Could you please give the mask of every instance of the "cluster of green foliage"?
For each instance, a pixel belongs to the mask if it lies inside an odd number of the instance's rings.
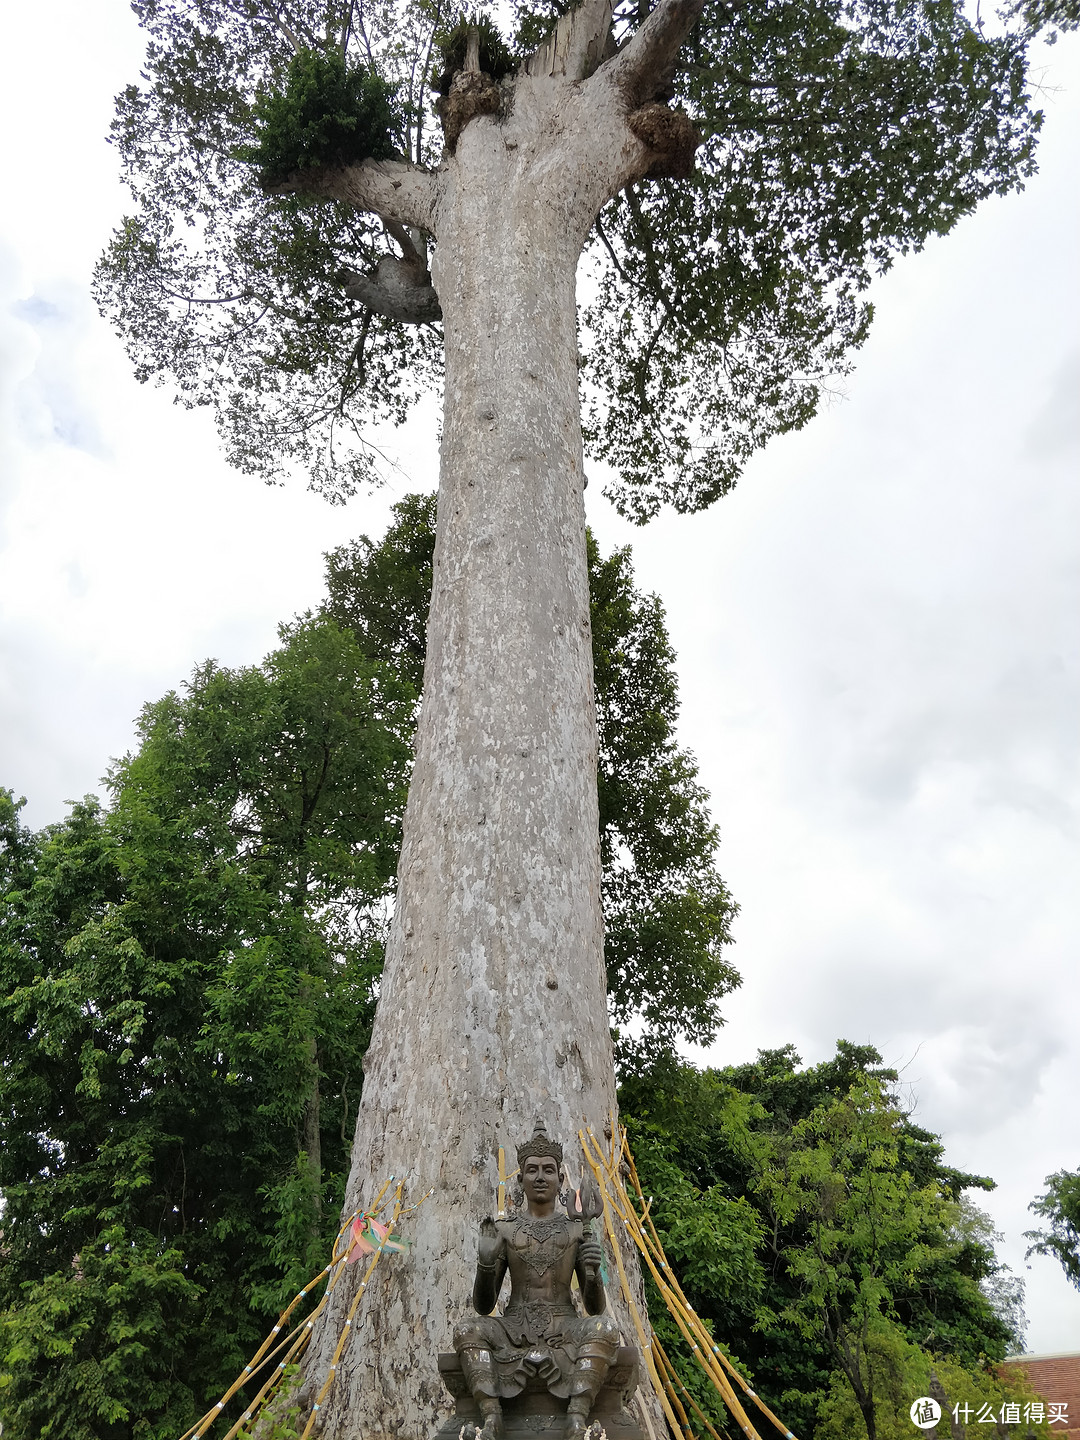
[[[436,43],[442,62],[442,70],[434,80],[433,87],[441,97],[448,95],[453,75],[464,67],[471,30],[476,30],[478,42],[478,61],[480,70],[496,80],[500,80],[513,71],[518,61],[489,16],[482,12],[470,17],[464,16],[443,34],[437,37]]]
[[[972,1427],[964,1427],[963,1416],[985,1425],[987,1412],[995,1417],[995,1433],[1004,1436],[1030,1436],[1035,1432],[1025,1421],[999,1423],[1005,1403],[1017,1405],[1022,1418],[1025,1403],[1038,1398],[1023,1375],[1010,1367],[966,1366],[954,1358],[935,1353],[906,1339],[897,1327],[885,1324],[876,1326],[866,1338],[864,1370],[865,1382],[874,1385],[873,1432],[876,1440],[911,1440],[913,1429],[909,1410],[914,1397],[929,1396],[938,1400],[944,1413],[938,1433],[949,1427],[950,1434],[970,1434]],[[825,1400],[820,1404],[814,1440],[867,1440],[867,1420],[845,1375],[834,1371]],[[950,1412],[959,1411],[959,1423]]]
[[[731,489],[750,455],[775,435],[804,425],[851,363],[871,321],[865,287],[899,255],[948,230],[986,196],[1013,190],[1030,174],[1040,117],[1027,94],[1027,46],[1040,25],[1074,23],[1075,0],[1034,0],[992,33],[955,0],[709,0],[678,59],[670,91],[706,138],[690,179],[635,182],[605,208],[586,247],[596,277],[581,329],[587,446],[617,472],[608,492],[629,516],[644,521],[663,504],[694,511]],[[326,73],[381,78],[396,97],[395,141],[405,159],[434,167],[442,147],[430,95],[445,84],[463,45],[465,13],[423,0],[362,7],[353,0],[295,0],[286,7],[134,0],[149,43],[143,82],[120,95],[113,136],[135,204],[98,268],[97,299],[121,330],[139,376],[175,386],[183,402],[213,407],[232,463],[273,480],[301,464],[312,486],[341,495],[376,476],[377,458],[362,438],[369,424],[404,418],[416,397],[440,379],[441,337],[437,326],[406,327],[371,313],[341,290],[340,271],[370,269],[391,246],[380,220],[334,202],[264,197],[237,156],[252,144],[259,115],[280,117],[288,146],[314,51],[325,51]],[[518,0],[504,14],[520,45],[535,46],[566,7],[564,0]],[[481,20],[484,69],[506,74],[511,52],[489,21]],[[651,7],[617,6],[612,41],[625,42]],[[353,114],[349,103],[326,100],[327,125]],[[321,133],[317,112],[302,121]]]
[[[40,834],[25,829],[10,794],[0,796],[0,1183],[4,1206],[0,1269],[0,1418],[14,1440],[167,1440],[187,1427],[238,1373],[286,1299],[323,1266],[338,1221],[379,973],[420,687],[432,560],[434,501],[411,496],[380,543],[363,539],[330,557],[326,612],[282,629],[282,645],[259,666],[231,670],[205,663],[184,689],[144,708],[138,749],[111,771],[108,808],[89,798]],[[611,974],[612,1009],[620,1017],[640,1013],[656,1037],[712,1034],[720,996],[738,979],[722,954],[734,908],[713,867],[716,839],[690,759],[673,741],[677,694],[660,606],[635,591],[627,552],[603,559],[589,548],[604,738],[606,868],[620,950]],[[636,786],[654,792],[648,817],[634,821]]]
[[[918,4],[835,0],[740,7],[735,21],[725,0],[710,0],[675,73],[675,94],[706,136],[692,182],[633,186],[607,206],[597,227],[604,249],[584,329],[589,340],[587,418],[594,451],[619,471],[615,501],[638,521],[648,519],[663,502],[688,512],[704,507],[732,488],[750,455],[776,434],[800,428],[814,415],[831,376],[843,375],[866,335],[873,311],[861,298],[873,275],[888,269],[895,254],[919,248],[932,233],[945,233],[987,195],[1008,190],[1031,171],[1034,139],[1042,118],[1028,108],[1024,40],[1019,34],[990,36],[952,0]]]
[[[996,1395],[1003,1385],[988,1366],[1020,1340],[1018,1312],[1003,1313],[989,1292],[1004,1275],[994,1253],[992,1227],[964,1194],[969,1188],[992,1188],[992,1181],[947,1167],[939,1140],[907,1117],[896,1095],[897,1076],[871,1047],[839,1042],[834,1059],[804,1069],[791,1048],[762,1052],[755,1063],[702,1072],[662,1054],[623,1075],[620,1097],[643,1185],[654,1195],[652,1215],[689,1298],[764,1397],[799,1436],[833,1440],[895,1433],[895,1401],[914,1374],[965,1375],[964,1386]],[[705,1409],[718,1406],[655,1294],[649,1308],[662,1339]]]
[[[275,168],[273,147],[287,152],[281,168],[291,168],[295,105],[282,105],[284,128],[264,158],[256,109],[277,113],[271,96],[288,94],[290,71],[300,52],[324,54],[326,73],[337,76],[344,56],[344,83],[378,99],[380,85],[393,99],[392,141],[411,155],[424,129],[425,100],[411,77],[411,58],[431,25],[413,14],[360,17],[352,3],[267,9],[212,0],[179,7],[159,0],[135,0],[132,7],[147,33],[146,85],[128,85],[118,98],[111,136],[134,202],[96,276],[95,291],[104,310],[118,303],[128,316],[124,339],[139,381],[169,381],[181,404],[215,410],[230,464],[246,473],[279,480],[301,467],[309,484],[328,493],[348,492],[372,480],[376,457],[359,432],[359,406],[366,422],[402,422],[419,396],[439,382],[442,359],[428,327],[406,329],[359,306],[341,290],[341,269],[364,270],[388,249],[382,220],[333,201],[266,197],[250,160]],[[326,108],[348,119],[357,106],[349,99]],[[375,86],[368,40],[379,48],[379,81]],[[317,104],[311,119],[315,136],[322,128]]]
[[[259,92],[251,109],[256,135],[255,144],[238,148],[238,158],[258,167],[262,184],[270,187],[302,169],[348,166],[366,158],[385,159],[396,153],[390,135],[395,122],[393,103],[394,89],[371,68],[360,63],[347,67],[344,55],[338,50],[325,51],[303,47],[290,59],[282,84]]]
[[[1022,15],[1026,24],[1035,32],[1043,32],[1050,44],[1056,43],[1059,32],[1080,29],[1080,3],[1076,0],[1016,0],[1012,10]]]
[[[1071,1283],[1080,1290],[1080,1172],[1061,1171],[1046,1177],[1047,1192],[1033,1200],[1030,1208],[1043,1220],[1049,1222],[1049,1229],[1026,1232],[1025,1238],[1033,1242],[1027,1252],[1051,1256],[1058,1260]]]

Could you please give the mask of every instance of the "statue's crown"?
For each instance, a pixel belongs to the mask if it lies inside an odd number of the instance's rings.
[[[527,1158],[542,1156],[553,1157],[561,1167],[563,1159],[563,1149],[561,1144],[550,1139],[543,1122],[537,1119],[532,1138],[517,1147],[518,1166],[522,1168]]]

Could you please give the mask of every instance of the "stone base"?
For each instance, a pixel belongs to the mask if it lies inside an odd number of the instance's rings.
[[[638,1353],[635,1347],[621,1347],[596,1400],[589,1418],[589,1425],[599,1423],[610,1440],[647,1440],[638,1421],[627,1407],[638,1382]],[[561,1440],[568,1402],[552,1396],[538,1377],[533,1377],[521,1395],[502,1401],[504,1440]],[[457,1440],[461,1428],[468,1423],[480,1426],[483,1419],[468,1389],[457,1352],[439,1353],[438,1364],[441,1378],[455,1401],[455,1411],[438,1429],[433,1440]]]

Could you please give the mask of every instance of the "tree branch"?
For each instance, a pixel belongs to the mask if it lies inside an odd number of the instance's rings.
[[[628,273],[623,266],[602,224],[602,217],[598,217],[594,227],[595,232],[606,250],[617,274],[627,285],[636,288],[639,293],[651,299],[652,293],[647,287]]]
[[[266,193],[272,195],[299,194],[337,199],[380,217],[434,233],[436,205],[441,187],[439,177],[421,167],[402,161],[379,161],[367,159],[358,164],[334,169],[307,169],[294,172],[287,179],[264,187]]]
[[[603,65],[597,77],[614,84],[629,93],[633,107],[653,98],[672,79],[677,53],[703,10],[703,0],[660,0],[656,7],[618,53]]]
[[[384,256],[378,262],[374,274],[365,275],[345,270],[341,275],[344,293],[351,298],[360,301],[374,312],[405,324],[420,324],[441,319],[441,307],[428,273],[425,268],[393,256]]]
[[[417,232],[411,233],[408,228],[392,218],[380,216],[387,232],[398,244],[401,248],[404,260],[410,264],[419,265],[426,270],[426,249],[423,244],[422,234]]]

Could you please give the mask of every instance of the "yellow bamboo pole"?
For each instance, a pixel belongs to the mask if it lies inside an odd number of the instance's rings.
[[[643,1218],[647,1219],[665,1276],[699,1339],[710,1354],[720,1363],[730,1376],[736,1380],[743,1391],[758,1407],[784,1436],[784,1440],[795,1440],[795,1436],[753,1389],[717,1344],[687,1300],[675,1275],[667,1261],[661,1243],[649,1216],[632,1157],[627,1150],[627,1157],[631,1174],[639,1200],[643,1205]]]
[[[611,1217],[611,1209],[605,1185],[599,1182],[604,1212],[605,1229],[610,1239],[618,1270],[622,1292],[629,1308],[638,1335],[640,1350],[655,1392],[660,1401],[673,1436],[679,1437],[679,1427],[668,1398],[657,1373],[649,1340],[626,1274],[618,1241]],[[579,1130],[579,1137],[586,1160],[596,1172],[586,1146],[583,1133]]]
[[[301,1436],[301,1440],[308,1440],[316,1424],[320,1409],[336,1378],[337,1367],[350,1334],[354,1318],[376,1264],[384,1252],[381,1244],[373,1256],[353,1300],[333,1354],[327,1377],[313,1405],[312,1410]],[[400,1180],[397,1188],[389,1231],[392,1235],[400,1214],[404,1180]]]
[[[655,1247],[671,1284],[686,1309],[700,1325],[700,1320],[689,1304],[676,1276],[667,1262],[660,1239],[650,1216],[651,1200],[646,1204],[632,1155],[624,1139],[624,1154],[636,1195],[642,1206],[642,1219],[646,1221]],[[796,1440],[794,1434],[776,1415],[753,1389],[702,1325],[702,1332],[711,1352],[725,1369],[738,1383],[748,1397],[754,1400],[758,1407],[778,1429],[785,1440]]]
[[[333,1260],[324,1270],[303,1288],[280,1315],[278,1321],[244,1370],[214,1406],[192,1427],[181,1436],[179,1440],[200,1440],[231,1398],[289,1341],[288,1335],[274,1346],[274,1337],[280,1333],[288,1317],[313,1286],[332,1270],[337,1261]],[[313,1313],[312,1318],[319,1313],[327,1301],[324,1295]]]
[[[686,1440],[698,1440],[691,1427],[690,1422],[667,1367],[664,1363],[666,1359],[654,1335],[652,1345],[652,1350],[654,1362],[658,1360],[657,1372],[663,1382],[674,1409],[678,1417],[682,1433]]]
[[[309,1320],[303,1331],[292,1339],[292,1343],[283,1360],[276,1366],[274,1371],[266,1380],[241,1416],[224,1436],[222,1440],[235,1440],[254,1417],[265,1400],[281,1382],[288,1366],[298,1361],[304,1350],[310,1337],[313,1320]]]
[[[719,1393],[739,1426],[751,1440],[761,1439],[726,1378],[709,1353],[704,1351],[687,1322],[681,1308],[666,1285],[647,1252],[643,1252],[662,1296],[677,1325],[690,1347],[692,1356],[701,1365]]]
[[[654,1260],[642,1228],[634,1223],[638,1218],[631,1205],[614,1164],[608,1167],[611,1183],[621,1194],[625,1202],[622,1217],[646,1262],[669,1311],[691,1348],[691,1353],[706,1372],[744,1433],[752,1440],[761,1440],[725,1375],[708,1350],[703,1350],[690,1331],[670,1285],[661,1274]],[[587,1149],[586,1154],[606,1201],[608,1188],[605,1177]],[[603,1153],[590,1132],[590,1139],[603,1163]],[[700,1325],[700,1321],[695,1314],[693,1319]]]
[[[683,1306],[675,1292],[660,1272],[648,1251],[642,1249],[644,1255],[663,1299],[688,1345],[692,1356],[702,1368],[720,1394],[732,1415],[750,1440],[761,1440],[759,1435],[737,1397],[729,1381],[711,1353],[712,1339],[694,1312]]]
[[[729,1437],[718,1432],[679,1376],[659,1340],[654,1336],[654,1346],[670,1377],[693,1409],[714,1440],[729,1440]]]
[[[179,1440],[201,1440],[213,1423],[221,1414],[225,1406],[282,1347],[289,1344],[291,1337],[287,1336],[275,1344],[274,1339],[280,1333],[289,1317],[314,1286],[329,1276],[327,1290],[306,1323],[304,1331],[290,1349],[285,1361],[281,1362],[248,1407],[243,1417],[222,1440],[231,1440],[245,1420],[250,1418],[269,1389],[279,1381],[286,1366],[302,1349],[310,1335],[314,1321],[326,1304],[329,1296],[345,1269],[341,1262],[348,1254],[349,1246],[339,1251],[340,1240],[361,1211],[354,1211],[340,1228],[334,1244],[330,1263],[302,1288],[280,1315],[277,1322],[243,1371],[224,1394],[196,1424],[183,1433]],[[391,1176],[381,1188],[368,1213],[376,1214],[381,1207],[380,1202],[395,1177]]]

